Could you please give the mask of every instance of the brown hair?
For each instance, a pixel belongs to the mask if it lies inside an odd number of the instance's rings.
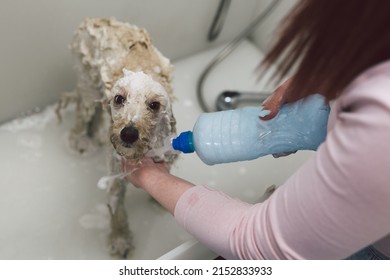
[[[355,77],[366,69],[390,58],[390,1],[386,0],[301,0],[285,19],[282,23],[278,39],[263,61],[262,66],[268,66],[278,61],[280,66],[274,76],[280,80],[297,64],[297,69],[292,80],[288,91],[284,97],[284,102],[291,102],[316,92],[323,94],[329,100],[336,98],[348,85]]]

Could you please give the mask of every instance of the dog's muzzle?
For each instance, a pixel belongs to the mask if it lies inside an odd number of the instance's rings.
[[[137,141],[139,137],[139,133],[137,129],[133,126],[129,126],[122,129],[120,133],[120,138],[125,144],[130,145]]]

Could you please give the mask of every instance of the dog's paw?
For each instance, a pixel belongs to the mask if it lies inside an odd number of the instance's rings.
[[[109,240],[109,250],[111,255],[116,258],[123,259],[127,259],[131,254],[134,249],[134,247],[132,244],[132,237],[130,233],[128,234],[118,235],[114,233],[111,233]]]

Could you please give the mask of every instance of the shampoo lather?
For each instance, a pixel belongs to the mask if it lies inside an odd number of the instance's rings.
[[[293,152],[299,150],[315,150],[326,139],[327,124],[330,108],[323,96],[316,94],[307,97],[296,102],[283,105],[278,113],[273,119],[266,121],[260,119],[262,107],[248,107],[240,109],[209,113],[204,113],[200,115],[192,131],[183,132],[176,138],[171,141],[173,149],[188,153],[196,152],[200,159],[205,163],[209,165],[255,159],[266,155]]]

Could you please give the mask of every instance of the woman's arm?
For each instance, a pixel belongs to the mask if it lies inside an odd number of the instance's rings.
[[[178,200],[184,192],[194,186],[193,184],[175,176],[169,173],[168,166],[164,163],[155,163],[151,158],[145,158],[141,163],[135,164],[134,162],[123,160],[122,165],[124,171],[129,173],[127,179],[135,186],[143,189],[147,192],[172,214],[173,214]]]

